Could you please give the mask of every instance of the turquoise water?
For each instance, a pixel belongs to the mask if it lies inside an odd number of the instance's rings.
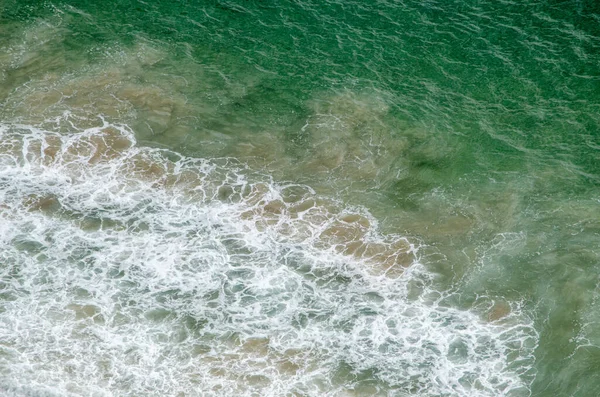
[[[370,2],[186,1],[5,1],[0,6],[0,392],[9,396],[590,396],[600,395],[600,343],[598,301],[600,222],[600,7],[592,1],[541,2],[477,1]]]

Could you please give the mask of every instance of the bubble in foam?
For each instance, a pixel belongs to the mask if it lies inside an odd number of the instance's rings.
[[[490,319],[451,306],[448,294],[436,290],[432,276],[417,259],[418,245],[402,236],[380,234],[376,220],[367,212],[318,195],[308,186],[276,183],[267,176],[255,174],[234,159],[193,159],[168,151],[139,147],[128,127],[104,122],[101,126],[63,135],[25,125],[4,125],[0,130],[0,238],[2,310],[0,314],[0,385],[13,394],[82,395],[348,396],[374,395],[527,396],[537,335],[517,306]]]

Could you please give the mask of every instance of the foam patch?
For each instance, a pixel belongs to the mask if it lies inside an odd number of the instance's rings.
[[[128,127],[104,122],[99,126],[64,135],[26,125],[3,125],[0,131],[0,231],[0,390],[8,394],[45,396],[84,395],[344,396],[401,395],[432,396],[528,396],[537,335],[517,304],[503,304],[491,318],[453,307],[451,294],[436,289],[433,276],[419,260],[418,243],[402,236],[380,234],[376,219],[363,208],[349,207],[331,198],[319,196],[308,186],[275,182],[267,175],[258,174],[233,159],[195,159],[169,151],[139,147]]]

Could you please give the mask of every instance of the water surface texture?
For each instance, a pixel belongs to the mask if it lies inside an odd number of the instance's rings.
[[[483,0],[415,1],[160,1],[156,0],[56,1],[3,0],[0,11],[0,394],[10,396],[338,396],[594,396],[600,393],[600,9],[595,1],[519,2]]]

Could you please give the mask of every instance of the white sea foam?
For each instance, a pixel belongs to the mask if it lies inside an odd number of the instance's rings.
[[[502,396],[528,395],[537,335],[516,304],[488,322],[475,312],[453,308],[448,294],[436,290],[432,276],[418,260],[418,244],[403,237],[378,233],[377,222],[365,209],[352,208],[316,194],[307,186],[277,183],[229,159],[204,160],[184,157],[168,151],[139,147],[128,127],[105,123],[101,126],[63,135],[24,125],[2,125],[0,135],[0,392],[14,396],[117,395],[177,396],[190,395],[219,396]]]

